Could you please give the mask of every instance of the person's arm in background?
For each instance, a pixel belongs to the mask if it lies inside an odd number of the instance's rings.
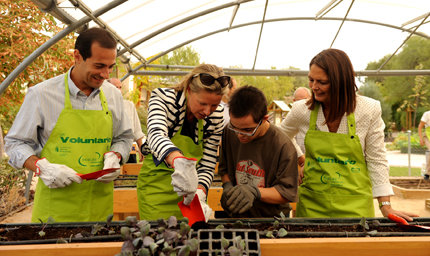
[[[128,118],[124,107],[123,98],[121,92],[114,86],[106,82],[102,87],[106,95],[109,94],[111,95],[111,101],[108,100],[108,105],[109,109],[112,113],[113,131],[113,136],[110,151],[120,154],[122,163],[126,163],[128,159],[132,146],[133,140],[133,133],[129,117]]]
[[[124,101],[129,105],[128,108],[129,108],[128,113],[129,113],[132,125],[133,133],[134,140],[138,146],[136,150],[139,154],[139,161],[142,162],[144,157],[141,151],[141,147],[143,143],[144,140],[146,140],[146,137],[142,130],[140,120],[137,112],[136,107],[133,102],[129,101]]]
[[[299,115],[303,115],[304,111],[307,106],[303,103],[295,102],[292,106],[291,111],[287,114],[286,118],[282,121],[279,127],[290,139],[294,146],[296,150],[298,159],[297,158],[299,177],[299,184],[301,184],[304,176],[303,169],[305,162],[305,156],[301,150],[295,139],[295,137],[299,131],[299,126],[302,120]]]
[[[425,145],[423,133],[423,129],[425,126],[425,122],[421,120],[418,127],[418,132],[420,139],[420,145],[423,146]]]
[[[377,198],[379,203],[384,201],[389,202],[390,200],[390,196],[394,195],[389,179],[389,166],[386,157],[386,152],[384,142],[384,131],[385,125],[381,116],[381,107],[379,102],[376,102],[367,108],[372,111],[365,115],[371,115],[371,118],[366,128],[368,131],[365,140],[365,153],[364,151],[365,158],[369,172],[370,179],[372,184],[372,192],[374,197]],[[381,212],[385,217],[391,213],[404,218],[410,221],[414,220],[410,217],[419,217],[416,214],[394,210],[389,204],[380,208]],[[361,127],[357,127],[357,129],[361,129]]]

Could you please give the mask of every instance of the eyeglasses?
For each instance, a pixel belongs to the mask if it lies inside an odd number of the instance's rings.
[[[211,75],[206,73],[201,73],[193,76],[193,78],[198,77],[199,77],[202,84],[206,86],[210,86],[214,84],[215,80],[218,81],[218,82],[221,86],[223,88],[229,85],[230,83],[230,79],[232,79],[228,76],[221,76],[217,78],[215,78]]]
[[[251,137],[255,135],[256,132],[262,123],[263,119],[261,119],[257,126],[256,126],[252,132],[244,132],[237,130],[238,129],[234,127],[231,123],[231,121],[228,125],[228,128],[233,131],[237,134],[238,134]],[[248,130],[253,128],[249,128],[247,129],[242,129],[244,130]]]

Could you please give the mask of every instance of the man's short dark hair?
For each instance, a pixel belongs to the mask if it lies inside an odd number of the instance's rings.
[[[117,44],[116,40],[114,38],[107,30],[98,27],[94,27],[84,31],[80,34],[76,40],[75,45],[75,49],[79,50],[80,55],[82,56],[84,61],[92,56],[91,51],[91,47],[94,42],[98,42],[101,47],[109,49],[115,49]]]
[[[252,86],[243,86],[235,90],[235,91],[231,97],[229,103],[229,113],[236,118],[244,117],[250,114],[253,118],[256,123],[260,122],[267,113],[267,101],[265,96],[263,92],[257,88]]]

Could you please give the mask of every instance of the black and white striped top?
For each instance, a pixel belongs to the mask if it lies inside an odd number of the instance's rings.
[[[186,115],[186,101],[185,94],[181,91],[178,92],[171,88],[158,88],[153,90],[149,101],[147,125],[148,139],[148,143],[153,155],[154,162],[158,166],[170,152],[180,150],[170,140],[182,126]],[[203,120],[203,156],[197,165],[197,169],[199,180],[199,184],[203,185],[208,190],[213,179],[216,162],[217,151],[224,124],[223,115],[224,109],[220,104],[214,112]],[[192,139],[197,145],[198,141],[198,126],[196,122],[194,137]]]

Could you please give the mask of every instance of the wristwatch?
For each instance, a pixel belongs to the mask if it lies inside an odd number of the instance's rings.
[[[379,208],[381,208],[383,206],[387,205],[391,206],[391,202],[389,201],[381,201],[383,202],[379,202]]]

